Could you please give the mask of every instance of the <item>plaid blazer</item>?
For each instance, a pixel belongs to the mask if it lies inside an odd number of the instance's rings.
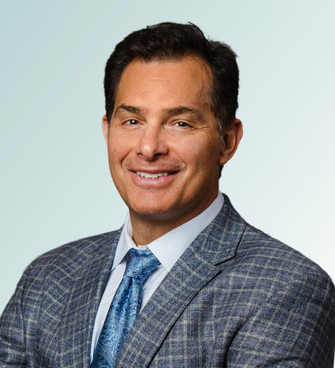
[[[332,367],[335,341],[335,299],[334,286],[325,272],[301,254],[249,225],[239,216],[225,196],[224,206],[216,218],[193,242],[177,262],[153,295],[133,325],[120,353],[117,366],[125,368],[164,367],[228,367],[232,368],[279,367]],[[25,271],[13,296],[2,315],[0,323],[0,367],[44,367],[88,368],[91,339],[96,312],[105,287],[120,234],[120,230],[73,242],[40,256]]]

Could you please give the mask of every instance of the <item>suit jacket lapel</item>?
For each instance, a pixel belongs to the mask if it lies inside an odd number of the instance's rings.
[[[160,285],[136,320],[126,339],[118,359],[117,366],[139,368],[148,366],[171,328],[181,314],[197,293],[214,277],[221,271],[222,267],[215,266],[235,256],[239,242],[245,229],[245,223],[231,205],[229,199],[225,196],[224,206],[216,218],[193,242],[177,262]]]
[[[102,238],[92,244],[91,252],[95,255],[88,254],[76,271],[73,281],[71,289],[68,294],[68,300],[66,303],[66,307],[63,313],[59,328],[59,362],[62,367],[90,367],[90,351],[92,335],[96,313],[105,287],[114,257],[115,251],[120,235],[120,231],[107,234]]]

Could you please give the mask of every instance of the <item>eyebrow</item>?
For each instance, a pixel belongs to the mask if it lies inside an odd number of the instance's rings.
[[[116,110],[115,111],[115,116],[120,110],[124,110],[131,113],[138,114],[143,112],[143,110],[141,108],[133,106],[125,105],[121,104],[123,105],[118,106]]]
[[[196,109],[190,107],[184,106],[179,106],[177,107],[163,110],[163,114],[170,116],[180,115],[185,113],[193,115],[194,117],[200,121],[204,121],[203,115]],[[117,115],[120,111],[124,110],[130,113],[137,114],[145,113],[145,110],[135,106],[126,105],[122,104],[123,105],[118,106],[116,110],[115,111],[115,115]]]
[[[203,120],[203,115],[196,109],[185,106],[177,106],[179,107],[164,110],[164,113],[171,116],[175,115],[179,115],[187,113],[192,115],[196,118],[201,121]]]

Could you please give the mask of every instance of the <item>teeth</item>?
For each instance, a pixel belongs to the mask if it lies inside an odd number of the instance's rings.
[[[154,174],[143,172],[136,172],[137,174],[138,175],[142,177],[152,179],[156,179],[162,176],[167,176],[170,174],[165,172],[163,173],[158,173]]]

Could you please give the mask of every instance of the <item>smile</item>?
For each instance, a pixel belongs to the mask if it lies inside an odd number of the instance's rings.
[[[152,179],[156,179],[160,177],[165,176],[171,175],[171,173],[164,172],[160,173],[153,173],[155,174],[144,172],[138,172],[137,170],[136,174],[142,177]]]

